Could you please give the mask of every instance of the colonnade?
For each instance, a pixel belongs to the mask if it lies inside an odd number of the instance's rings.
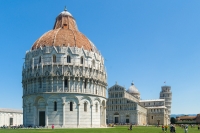
[[[104,84],[96,81],[92,79],[86,78],[84,79],[79,77],[79,78],[59,76],[54,76],[56,77],[50,77],[38,78],[31,80],[27,80],[22,83],[24,83],[24,87],[23,91],[24,95],[27,94],[39,93],[44,92],[72,92],[93,94],[106,97],[106,88]],[[67,83],[64,83],[66,82],[67,80]],[[66,85],[67,84],[67,87]]]

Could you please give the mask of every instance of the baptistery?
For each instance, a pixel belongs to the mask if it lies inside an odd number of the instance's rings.
[[[30,50],[27,51],[25,57],[25,61],[23,65],[22,75],[23,95],[23,118],[24,126],[42,126],[49,127],[53,125],[56,127],[102,127],[106,126],[106,98],[107,76],[104,65],[104,59],[94,44],[83,34],[79,31],[73,16],[66,9],[58,15],[52,30],[45,33],[34,42]]]

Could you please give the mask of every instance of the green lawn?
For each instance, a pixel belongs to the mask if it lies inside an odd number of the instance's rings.
[[[55,130],[49,129],[0,129],[0,133],[33,133],[127,133],[131,132],[136,133],[162,133],[161,128],[162,127],[156,128],[158,127],[133,127],[133,129],[132,131],[126,130],[129,128],[125,126],[117,126],[119,127],[105,128],[91,128],[79,129],[81,128],[73,129],[53,129]],[[200,130],[197,130],[197,127],[193,128],[189,128],[188,133],[200,133]],[[175,128],[177,129],[176,133],[184,133],[184,130],[179,127]],[[169,129],[167,132],[169,133]]]

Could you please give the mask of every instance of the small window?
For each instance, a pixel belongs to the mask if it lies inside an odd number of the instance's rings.
[[[153,120],[153,115],[152,118]]]
[[[68,79],[65,79],[64,86],[67,87],[68,87]]]
[[[80,59],[80,63],[83,64],[83,60],[84,61],[82,56]]]
[[[67,59],[67,63],[71,63],[71,58],[68,54]]]
[[[57,102],[55,100],[54,105],[54,111],[57,111]]]
[[[64,29],[67,28],[67,24],[63,24],[63,27]]]
[[[96,109],[96,112],[98,112],[98,104],[95,105]]]
[[[84,112],[87,112],[87,103],[85,101],[84,106]]]
[[[73,111],[73,102],[70,102],[70,111]]]
[[[93,67],[95,67],[95,60],[93,60],[92,63]]]
[[[97,95],[98,91],[96,88],[96,93]]]
[[[56,63],[56,55],[53,55],[53,63]]]
[[[40,78],[39,81],[39,88],[42,88],[42,82]]]
[[[85,90],[87,86],[87,81],[85,79],[84,86]]]
[[[39,63],[41,63],[41,55],[39,58]]]

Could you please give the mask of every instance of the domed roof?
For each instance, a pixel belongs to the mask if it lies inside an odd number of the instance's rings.
[[[131,83],[131,85],[127,91],[128,93],[133,94],[140,94],[138,90],[134,85],[134,83]]]
[[[45,33],[37,40],[36,40],[31,49],[33,50],[37,49],[41,47],[52,46],[66,46],[82,48],[86,50],[91,51],[98,53],[99,53],[97,49],[93,43],[83,34],[80,32],[79,32],[77,27],[76,22],[72,15],[66,9],[58,15],[55,23],[53,29]]]

